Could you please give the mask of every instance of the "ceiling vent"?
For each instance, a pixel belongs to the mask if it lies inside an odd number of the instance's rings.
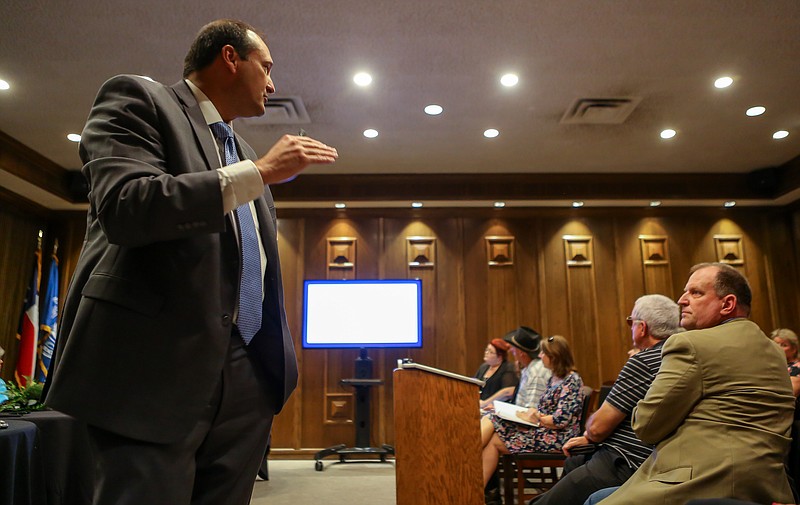
[[[311,122],[302,99],[298,96],[271,96],[268,101],[265,108],[265,114],[259,117],[243,118],[239,120],[249,125],[286,125],[307,124]]]
[[[561,120],[561,124],[620,124],[624,122],[640,102],[641,97],[617,97],[615,98],[579,98],[568,108]]]

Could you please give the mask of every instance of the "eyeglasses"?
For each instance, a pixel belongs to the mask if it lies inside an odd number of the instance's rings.
[[[644,322],[643,320],[635,318],[631,316],[628,316],[626,319],[627,325],[630,327],[632,327],[635,322]]]
[[[484,354],[489,354],[494,355],[498,354],[492,349],[488,348],[486,348],[484,352]]]

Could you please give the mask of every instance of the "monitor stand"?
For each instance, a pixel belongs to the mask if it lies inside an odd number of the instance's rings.
[[[356,440],[355,447],[346,447],[345,443],[330,447],[317,452],[314,457],[316,471],[324,470],[322,459],[333,454],[339,455],[339,463],[347,463],[347,456],[362,455],[375,455],[379,457],[381,462],[386,462],[386,455],[394,455],[394,447],[384,444],[380,447],[370,447],[370,388],[384,384],[382,379],[372,379],[372,360],[367,355],[367,349],[361,348],[359,357],[355,361],[355,372],[356,378],[342,379],[340,384],[352,386],[356,389],[355,421],[356,431]]]

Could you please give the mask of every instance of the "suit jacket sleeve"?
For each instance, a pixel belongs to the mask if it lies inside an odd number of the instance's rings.
[[[88,198],[109,243],[126,246],[137,246],[223,231],[225,223],[218,173],[201,160],[198,166],[188,167],[175,161],[188,159],[183,145],[175,141],[176,134],[167,127],[181,117],[186,124],[186,119],[168,87],[133,76],[118,76],[107,81],[100,90],[82,135],[80,152],[85,165],[83,171],[92,189]],[[175,107],[162,107],[175,102]],[[196,150],[196,143],[190,146]]]
[[[637,436],[645,443],[655,445],[666,438],[676,430],[700,400],[703,393],[703,384],[701,371],[696,359],[696,350],[685,333],[672,336],[664,345],[662,352],[662,364],[656,377],[644,398],[633,411],[632,426]]]

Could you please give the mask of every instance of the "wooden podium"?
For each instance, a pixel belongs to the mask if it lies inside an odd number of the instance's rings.
[[[481,453],[479,402],[479,391],[482,381],[399,359],[397,369],[393,371],[397,505],[440,505],[445,504],[484,505]]]

